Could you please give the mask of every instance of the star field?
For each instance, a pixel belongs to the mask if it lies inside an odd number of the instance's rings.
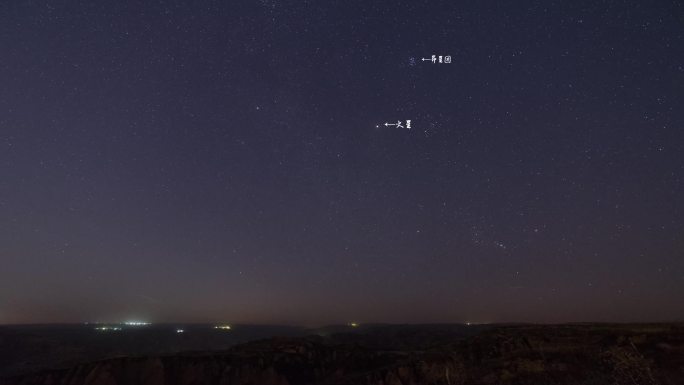
[[[241,0],[188,2],[30,1],[0,3],[0,323],[109,321],[133,318],[154,321],[213,321],[316,324],[349,322],[656,321],[684,318],[684,293],[684,6],[678,1],[477,1],[398,1],[394,2]],[[451,64],[437,64],[419,60],[434,54],[452,56]],[[411,129],[383,125],[411,119]]]

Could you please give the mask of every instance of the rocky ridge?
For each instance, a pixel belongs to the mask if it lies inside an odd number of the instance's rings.
[[[392,345],[389,349],[363,344],[363,337],[339,334],[328,337],[283,338],[264,340],[237,346],[224,352],[207,354],[195,353],[147,357],[124,357],[82,364],[68,369],[46,371],[0,381],[4,385],[133,385],[140,384],[163,385],[217,384],[226,385],[350,385],[354,384],[383,385],[442,384],[446,385],[485,384],[526,384],[535,385],[558,384],[645,384],[684,384],[684,327],[680,325],[648,325],[630,326],[608,325],[566,325],[562,326],[514,326],[493,328],[464,339],[433,341],[429,344],[397,350]]]

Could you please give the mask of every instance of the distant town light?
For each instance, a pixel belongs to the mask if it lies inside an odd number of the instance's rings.
[[[147,322],[135,321],[126,321],[124,324],[127,326],[146,326],[151,324]]]
[[[177,328],[176,333],[184,333],[184,329],[178,329]]]
[[[227,325],[218,325],[213,327],[215,328],[213,329],[227,330],[231,330],[231,326]]]
[[[349,324],[349,326],[353,327],[357,327],[360,325],[357,323],[353,322]]]
[[[102,331],[118,331],[122,329],[119,327],[112,327],[104,326],[102,327],[96,327],[95,330]]]

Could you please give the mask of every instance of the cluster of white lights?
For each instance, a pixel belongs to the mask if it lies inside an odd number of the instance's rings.
[[[184,329],[176,329],[176,333],[184,333]]]
[[[227,325],[217,325],[219,326],[214,326],[214,329],[226,330],[230,330],[231,328],[231,326]]]
[[[359,325],[358,323],[352,322],[349,324],[349,326],[354,327],[358,327]]]
[[[124,324],[128,326],[146,326],[151,324],[147,322],[135,321],[128,321],[124,323]]]
[[[102,331],[117,331],[122,329],[119,327],[109,327],[105,326],[103,327],[96,327],[95,330]]]

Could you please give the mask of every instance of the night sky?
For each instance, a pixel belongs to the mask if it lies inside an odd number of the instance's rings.
[[[135,319],[156,322],[232,322],[314,324],[354,322],[653,321],[684,320],[684,4],[678,1],[373,1],[363,0],[109,1],[24,1],[0,1],[0,323],[112,321]],[[451,56],[451,63],[425,61],[433,56]]]

